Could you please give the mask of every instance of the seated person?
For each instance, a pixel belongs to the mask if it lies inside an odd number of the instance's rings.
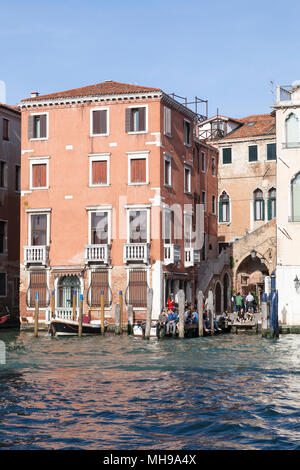
[[[203,313],[203,327],[205,332],[208,333],[210,332],[210,323],[209,318],[207,313],[208,312],[204,310]]]
[[[166,326],[166,334],[169,334],[170,332],[170,328],[172,329],[172,333],[175,334],[176,332],[176,326],[179,320],[177,313],[171,310],[169,311],[168,320]]]
[[[194,312],[192,314],[192,323],[195,324],[195,323],[198,324],[199,320],[198,312],[195,309]]]
[[[237,317],[237,321],[241,323],[244,323],[245,319],[244,309],[242,307],[238,313]]]
[[[190,310],[186,310],[184,314],[184,323],[187,324],[191,324],[192,322],[192,315]]]
[[[218,324],[218,322],[216,318],[216,314],[214,312],[213,316],[214,324],[215,331],[222,331]]]
[[[163,329],[163,333],[165,334],[166,330],[166,324],[168,320],[168,315],[164,308],[160,314],[156,325],[156,332],[157,336],[159,336],[160,330]]]
[[[251,307],[249,307],[246,313],[246,320],[252,321],[253,319],[253,317],[254,315]]]

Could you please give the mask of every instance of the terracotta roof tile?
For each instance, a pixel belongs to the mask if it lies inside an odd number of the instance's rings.
[[[239,138],[245,138],[258,136],[269,135],[276,135],[275,122],[275,117],[272,113],[270,114],[264,114],[252,115],[239,119],[242,125],[224,137],[222,140],[229,140]]]
[[[107,95],[132,94],[142,93],[161,92],[161,89],[135,85],[120,83],[112,81],[107,81],[97,84],[54,93],[42,95],[36,97],[24,99],[23,98],[22,102],[27,101],[36,101],[52,99],[61,98],[67,98],[88,96]]]
[[[18,107],[16,106],[8,105],[0,102],[0,107],[6,108],[7,109],[18,113],[19,115],[20,113],[20,111]]]

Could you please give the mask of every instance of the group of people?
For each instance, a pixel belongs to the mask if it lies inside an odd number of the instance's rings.
[[[233,311],[238,313],[237,314],[237,321],[241,323],[243,323],[246,321],[252,321],[254,316],[255,306],[255,299],[252,293],[250,291],[247,296],[241,296],[240,292],[237,293],[239,294],[233,294],[232,299],[233,307]]]

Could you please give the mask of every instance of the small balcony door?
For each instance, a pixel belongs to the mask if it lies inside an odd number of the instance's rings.
[[[139,210],[135,211],[130,209],[129,214],[129,243],[147,243],[147,210]]]
[[[31,215],[31,246],[47,245],[47,215],[45,214],[33,214],[35,215]]]

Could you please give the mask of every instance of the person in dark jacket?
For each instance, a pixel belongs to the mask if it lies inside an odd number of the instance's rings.
[[[173,334],[177,333],[176,332],[176,327],[179,320],[178,316],[176,312],[169,311],[168,320],[166,326],[166,334],[169,334],[171,328]]]

